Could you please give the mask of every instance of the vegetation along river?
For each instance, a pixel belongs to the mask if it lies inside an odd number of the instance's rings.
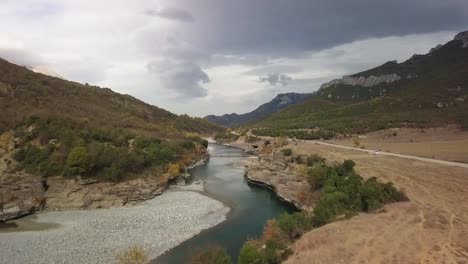
[[[293,212],[294,208],[276,198],[275,194],[271,191],[263,187],[258,187],[248,183],[244,178],[244,171],[242,161],[249,156],[241,149],[215,144],[209,144],[209,150],[211,157],[210,161],[205,165],[194,168],[191,172],[194,180],[203,180],[205,183],[205,191],[208,195],[225,203],[231,207],[231,211],[226,221],[197,235],[172,249],[165,254],[156,259],[153,263],[162,263],[166,264],[179,263],[185,263],[186,258],[204,246],[216,245],[220,245],[226,248],[235,262],[242,246],[247,239],[260,236],[267,220],[276,217],[284,212]]]

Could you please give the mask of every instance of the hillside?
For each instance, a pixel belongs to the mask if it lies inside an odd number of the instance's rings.
[[[176,115],[127,95],[121,95],[108,89],[71,82],[37,73],[0,59],[0,134],[0,221],[15,218],[45,207],[54,208],[67,208],[108,207],[150,199],[164,190],[169,182],[185,174],[187,167],[206,156],[207,141],[202,139],[199,135],[210,135],[224,129],[203,119]]]
[[[287,133],[295,129],[294,135],[305,138],[320,138],[327,130],[329,135],[336,132],[341,133],[361,133],[394,127],[431,127],[455,124],[468,129],[468,32],[461,32],[453,40],[443,45],[438,46],[425,55],[414,55],[409,59],[401,63],[390,61],[378,67],[323,84],[317,92],[304,102],[282,110],[255,124],[251,127],[264,128],[256,133],[265,135]],[[299,131],[296,129],[312,129]]]
[[[15,127],[29,117],[34,116],[48,118],[68,118],[76,121],[85,122],[96,127],[115,130],[120,129],[130,132],[141,133],[161,137],[177,137],[186,132],[211,133],[219,130],[220,128],[200,118],[190,118],[186,116],[178,116],[158,107],[150,105],[128,95],[118,94],[107,88],[84,85],[37,73],[0,59],[0,109],[2,113],[0,120],[0,133]]]
[[[279,94],[273,99],[271,101],[260,106],[256,109],[250,112],[243,114],[236,114],[236,113],[221,115],[223,116],[210,115],[206,116],[205,119],[216,124],[227,127],[234,127],[247,124],[253,122],[258,121],[280,110],[292,105],[302,102],[308,98],[311,94],[288,93],[283,94]]]

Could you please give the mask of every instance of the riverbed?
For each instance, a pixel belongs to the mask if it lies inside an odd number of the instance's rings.
[[[37,263],[114,263],[116,253],[135,245],[142,246],[151,258],[155,258],[167,250],[188,239],[203,230],[218,224],[224,221],[229,210],[224,204],[199,193],[191,191],[170,191],[136,206],[105,209],[44,212],[20,221],[19,228],[0,233],[0,263],[16,263],[20,264]],[[39,231],[23,231],[21,221],[28,221],[30,227],[32,222],[39,226],[44,224],[53,225]]]
[[[209,150],[211,157],[210,162],[190,170],[195,184],[184,186],[173,186],[163,194],[138,206],[90,210],[52,211],[41,213],[18,220],[19,226],[11,225],[4,227],[0,230],[0,247],[1,263],[113,263],[117,253],[131,246],[138,245],[144,247],[153,263],[184,263],[191,254],[203,247],[216,244],[225,247],[235,262],[241,247],[247,239],[260,236],[266,221],[283,213],[295,211],[292,207],[278,200],[274,193],[267,189],[248,184],[244,177],[243,162],[251,157],[241,149],[210,143]]]
[[[185,263],[188,257],[203,247],[211,245],[222,245],[235,262],[241,247],[247,239],[257,237],[261,235],[265,224],[269,219],[274,218],[285,212],[294,212],[294,208],[278,199],[273,192],[265,188],[248,184],[244,177],[243,161],[251,157],[241,149],[215,144],[209,144],[209,151],[211,156],[210,160],[206,165],[195,168],[191,171],[193,178],[205,182],[205,193],[209,196],[224,202],[230,206],[231,210],[226,221],[214,227],[204,231],[167,252],[167,253],[152,262],[165,264],[180,263]]]

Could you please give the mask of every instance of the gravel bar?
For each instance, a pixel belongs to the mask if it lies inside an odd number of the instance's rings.
[[[44,212],[37,215],[37,223],[58,223],[61,227],[40,231],[30,231],[6,233],[0,233],[0,263],[101,263],[113,263],[117,253],[131,246],[138,245],[143,246],[148,253],[150,258],[153,259],[179,244],[204,230],[225,221],[229,208],[220,202],[198,193],[189,191],[171,191],[136,206],[105,209]]]

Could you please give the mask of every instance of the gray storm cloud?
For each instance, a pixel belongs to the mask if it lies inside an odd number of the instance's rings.
[[[207,95],[207,90],[202,85],[210,82],[211,81],[208,75],[195,63],[185,60],[180,60],[172,58],[165,58],[165,59],[153,61],[148,64],[148,69],[152,74],[156,76],[161,80],[165,87],[172,90],[177,94],[179,98],[185,98],[202,97]]]
[[[176,20],[184,22],[195,22],[193,15],[189,12],[181,8],[163,8],[165,9],[153,10],[147,10],[145,13],[148,15],[153,16],[157,16],[163,18],[172,20]]]
[[[337,0],[322,1],[304,0],[287,1],[281,0],[240,0],[232,1],[200,0],[196,1],[186,0],[173,0],[172,4],[183,6],[197,17],[196,29],[190,28],[185,35],[194,45],[217,53],[240,54],[263,54],[274,57],[298,54],[304,51],[317,50],[331,47],[356,40],[413,34],[418,34],[448,30],[461,30],[468,25],[468,5],[466,1],[458,0],[402,0],[386,1],[364,0],[347,1]]]

